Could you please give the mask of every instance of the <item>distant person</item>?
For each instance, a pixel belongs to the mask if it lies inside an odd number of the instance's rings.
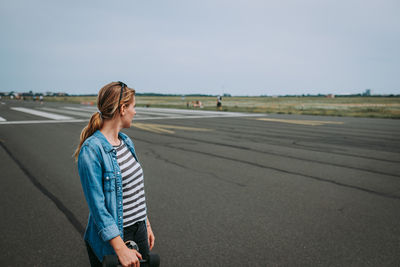
[[[39,99],[41,104],[43,104],[43,96],[41,95],[40,94]]]
[[[222,96],[218,96],[217,99],[217,108],[218,110],[222,110]]]
[[[196,101],[192,101],[192,106],[195,108],[203,108],[203,105],[201,101],[197,100]]]
[[[75,158],[78,162],[78,169],[84,194],[90,211],[86,230],[84,236],[91,266],[101,266],[101,261],[105,255],[116,254],[122,266],[140,266],[139,259],[145,259],[154,245],[155,238],[147,214],[144,187],[143,172],[137,157],[132,140],[125,134],[119,131],[123,128],[129,128],[136,113],[135,108],[135,90],[130,88],[121,82],[113,82],[106,85],[98,92],[97,105],[99,111],[93,114],[88,124],[81,132],[79,145],[75,152]],[[137,243],[139,251],[129,249],[125,244],[129,239]]]

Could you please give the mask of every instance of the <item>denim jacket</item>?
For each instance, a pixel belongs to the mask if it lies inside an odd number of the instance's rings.
[[[115,254],[114,250],[109,243],[109,240],[119,235],[123,238],[123,231],[122,178],[120,169],[117,160],[116,150],[98,129],[93,135],[86,139],[81,148],[78,159],[78,169],[84,194],[89,208],[89,215],[88,222],[84,236],[85,241],[87,241],[98,258],[101,262],[105,255]],[[118,137],[123,140],[137,161],[137,159],[133,143],[128,136],[120,132]]]

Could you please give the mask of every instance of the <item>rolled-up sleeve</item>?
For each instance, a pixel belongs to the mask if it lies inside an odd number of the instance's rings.
[[[100,163],[100,160],[97,154],[91,147],[85,145],[81,148],[78,160],[78,169],[84,194],[91,214],[97,227],[99,235],[103,241],[107,241],[119,235],[121,235],[114,219],[105,206],[105,199],[102,182],[102,167]]]

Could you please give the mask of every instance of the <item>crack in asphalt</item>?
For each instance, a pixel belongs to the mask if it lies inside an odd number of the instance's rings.
[[[61,212],[65,215],[67,219],[78,233],[83,236],[85,229],[73,213],[73,212],[66,207],[60,199],[59,199],[52,193],[42,184],[38,180],[35,176],[31,174],[28,170],[11,152],[5,145],[1,140],[0,145],[21,170],[38,190],[45,196],[52,201]]]
[[[400,200],[400,196],[384,193],[365,188],[353,185],[351,185],[319,177],[295,172],[282,169],[273,167],[266,166],[248,161],[242,160],[237,159],[224,156],[216,155],[211,153],[198,151],[195,150],[179,148],[170,146],[170,148],[173,148],[184,151],[197,153],[224,159],[239,162],[257,167],[263,168],[294,175],[312,179],[315,180],[329,183],[345,187],[355,189],[373,194],[389,198],[398,199]]]
[[[301,135],[305,137],[309,137],[311,133],[311,135],[315,135],[320,136],[319,132],[320,133],[328,133],[333,136],[342,135],[351,138],[356,137],[372,139],[377,139],[391,141],[399,141],[399,138],[397,138],[391,134],[389,134],[385,131],[372,129],[349,128],[345,128],[346,131],[344,135],[343,128],[336,128],[340,125],[334,125],[336,127],[332,128],[333,125],[323,125],[325,126],[316,128],[312,127],[301,127]],[[275,133],[280,133],[284,132],[289,134],[293,134],[291,127],[286,126],[278,126],[276,123],[272,131],[268,123],[264,125],[259,125],[259,128],[274,132]],[[254,129],[248,124],[244,125],[240,125],[240,129],[245,131],[246,133],[248,129]],[[222,128],[230,128],[229,125],[225,124],[222,122],[218,125]],[[254,120],[253,118],[249,118],[250,121]],[[318,128],[318,132],[314,131]],[[297,134],[300,132],[296,132],[296,136]],[[237,130],[237,128],[234,129]]]
[[[299,160],[307,162],[312,162],[325,165],[338,167],[367,172],[377,174],[395,177],[399,179],[400,175],[396,175],[391,173],[384,172],[362,168],[349,166],[343,164],[333,163],[329,163],[324,161],[312,159],[306,159],[299,157],[288,155],[284,155],[279,153],[273,152],[264,151],[248,147],[235,145],[216,142],[211,141],[207,141],[206,143],[216,145],[234,148],[244,150],[270,155]],[[205,142],[204,140],[192,138],[182,137],[180,135],[179,139],[184,139],[190,141],[194,141],[202,143]],[[294,143],[295,145],[299,145],[295,142]],[[319,152],[323,152],[325,151],[321,151]]]
[[[376,195],[383,197],[395,199],[400,200],[400,196],[388,193],[384,193],[365,188],[353,185],[351,185],[319,177],[295,172],[273,167],[263,165],[249,161],[218,155],[212,153],[199,151],[191,149],[176,147],[169,145],[165,145],[170,148],[187,152],[191,152],[205,155],[241,163],[246,164],[257,167],[276,171],[306,178],[322,182],[324,182],[348,188],[354,189]],[[151,144],[160,145],[160,144],[147,141],[140,138],[134,138],[137,140],[143,141]],[[181,138],[186,139],[188,138],[178,137]],[[207,143],[213,143],[208,141]],[[188,140],[193,140],[192,138]]]
[[[269,137],[282,139],[282,135],[277,134],[276,130],[271,130],[267,127],[261,127],[261,129],[264,129],[268,132],[261,132],[263,133],[256,132],[252,132],[245,129],[250,127],[245,126],[238,128],[229,127],[221,122],[219,125],[219,129],[227,129],[232,130],[227,132],[233,132],[234,129],[236,133],[243,134],[250,136],[260,137],[264,138]],[[395,163],[399,163],[399,160],[395,160],[383,159],[361,155],[356,155],[348,153],[336,152],[329,148],[329,153],[340,155],[342,155],[362,158],[375,160],[379,161]],[[306,147],[308,151],[312,151],[327,152],[321,149],[311,146],[307,146],[298,144],[299,147]],[[271,142],[267,140],[263,140],[263,142],[269,144],[276,145],[276,143]],[[280,144],[286,147],[293,148],[286,144]],[[330,137],[325,140],[330,141],[333,139]],[[332,136],[336,137],[338,134],[333,134]],[[349,136],[343,135],[341,136],[346,138]],[[307,129],[307,133],[314,133],[309,131]],[[294,137],[298,137],[297,133]],[[309,137],[309,135],[305,135],[303,136]],[[307,142],[309,140],[303,140]],[[378,144],[377,146],[382,147]],[[376,140],[376,135],[374,137]],[[233,134],[232,136],[236,137]],[[333,145],[336,143],[332,143]],[[265,135],[268,134],[268,136]],[[357,136],[352,136],[355,137]]]
[[[314,146],[306,145],[299,144],[299,142],[310,142],[310,140],[304,140],[300,141],[296,142],[298,143],[293,143],[295,146],[300,147],[306,150],[310,151],[325,152],[329,151],[329,153],[338,155],[342,155],[361,158],[368,159],[370,159],[378,161],[394,163],[399,163],[400,161],[399,160],[379,159],[381,158],[372,157],[361,155],[356,155],[348,153],[342,152],[337,152],[330,148],[323,150],[319,148]],[[267,137],[265,134],[253,133],[245,133],[248,135],[258,137],[262,137],[263,139],[263,143],[274,145],[276,145],[276,143],[274,143],[266,139],[271,137],[280,139],[283,137],[280,135],[273,135],[269,134]],[[284,146],[289,148],[293,148],[293,146],[288,145],[282,142],[281,146]],[[330,145],[334,145],[336,144],[331,142]],[[326,140],[331,140],[330,138],[326,138]],[[335,150],[339,150],[336,147]],[[236,138],[238,137],[234,136],[232,136]],[[241,132],[236,131],[239,133]],[[242,139],[244,138],[239,138]]]
[[[178,163],[174,161],[167,159],[163,157],[152,149],[151,148],[147,148],[155,157],[155,158],[163,161],[167,163],[172,164],[174,165],[190,171],[194,171],[200,173],[204,173],[210,175],[216,179],[227,183],[236,185],[241,187],[245,187],[247,185],[246,184],[235,182],[225,179],[220,177],[214,173],[210,172],[197,170]],[[167,147],[174,148],[174,147],[167,145]],[[142,140],[141,141],[145,142],[147,141]],[[149,143],[151,143],[150,142],[146,142]]]

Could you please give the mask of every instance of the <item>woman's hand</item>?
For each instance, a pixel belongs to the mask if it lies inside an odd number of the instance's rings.
[[[125,246],[125,248],[124,248],[117,252],[118,251],[116,251],[120,264],[124,267],[140,267],[140,264],[139,259],[142,259],[142,257],[140,253],[134,249],[129,249],[129,248]]]
[[[125,244],[120,236],[117,236],[109,241],[111,246],[113,247],[118,257],[120,264],[124,267],[140,267],[140,264],[139,259],[143,259],[142,258],[141,254],[137,251],[133,249],[129,249]]]
[[[149,220],[147,220],[147,228],[148,238],[149,248],[151,251],[154,246],[155,238],[155,237],[152,230]]]

